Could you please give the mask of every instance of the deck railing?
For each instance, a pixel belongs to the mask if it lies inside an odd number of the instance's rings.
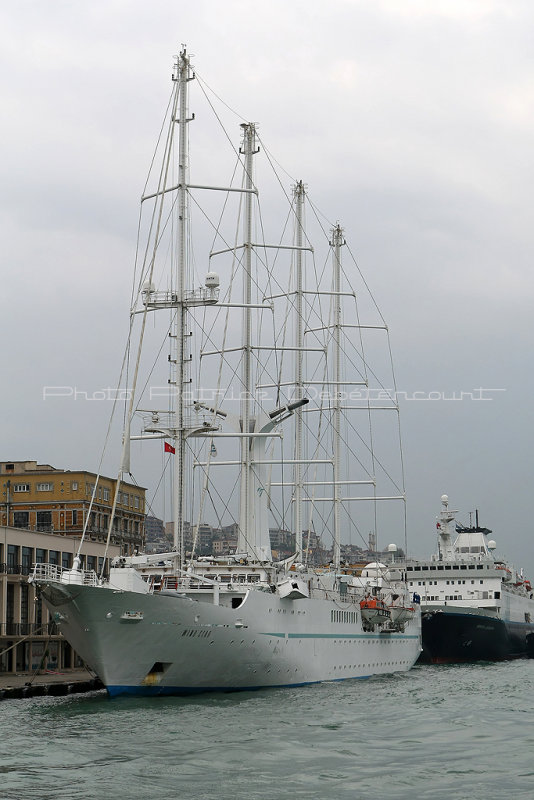
[[[32,575],[33,579],[39,581],[51,581],[66,584],[78,584],[92,586],[99,586],[99,580],[95,570],[75,570],[48,563],[34,564]]]

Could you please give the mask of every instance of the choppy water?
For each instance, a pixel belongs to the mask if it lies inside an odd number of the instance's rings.
[[[282,798],[384,799],[397,800],[502,800],[506,797],[534,799],[534,660],[509,663],[453,666],[422,666],[404,674],[361,681],[323,684],[303,688],[203,696],[194,698],[108,699],[104,693],[0,702],[0,797],[12,800],[109,800],[148,800],[164,798],[275,800]]]

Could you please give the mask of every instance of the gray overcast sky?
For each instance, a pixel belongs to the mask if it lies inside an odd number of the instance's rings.
[[[86,391],[114,385],[126,328],[139,196],[169,91],[173,55],[185,41],[200,74],[221,97],[246,118],[256,120],[279,161],[313,187],[314,202],[347,228],[361,266],[391,327],[399,389],[409,398],[419,391],[436,399],[402,401],[412,551],[423,555],[433,550],[440,494],[448,492],[453,506],[465,512],[479,507],[483,523],[492,528],[501,553],[534,572],[531,502],[533,481],[532,377],[533,246],[532,215],[534,99],[534,5],[528,0],[279,0],[269,2],[142,0],[5,0],[0,9],[2,304],[2,459],[34,459],[60,467],[96,469],[108,408],[72,399],[43,402],[43,385],[72,385]],[[483,388],[489,400],[437,399]]]

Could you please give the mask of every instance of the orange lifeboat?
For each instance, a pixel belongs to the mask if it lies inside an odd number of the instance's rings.
[[[364,598],[360,602],[360,608],[363,621],[369,624],[379,624],[390,621],[391,617],[391,613],[383,601],[379,598],[372,596]]]

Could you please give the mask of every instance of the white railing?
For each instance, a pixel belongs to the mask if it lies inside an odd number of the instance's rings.
[[[91,586],[99,586],[98,576],[94,570],[75,570],[57,565],[48,563],[34,564],[31,577],[32,581],[49,581],[67,584],[75,584]]]

